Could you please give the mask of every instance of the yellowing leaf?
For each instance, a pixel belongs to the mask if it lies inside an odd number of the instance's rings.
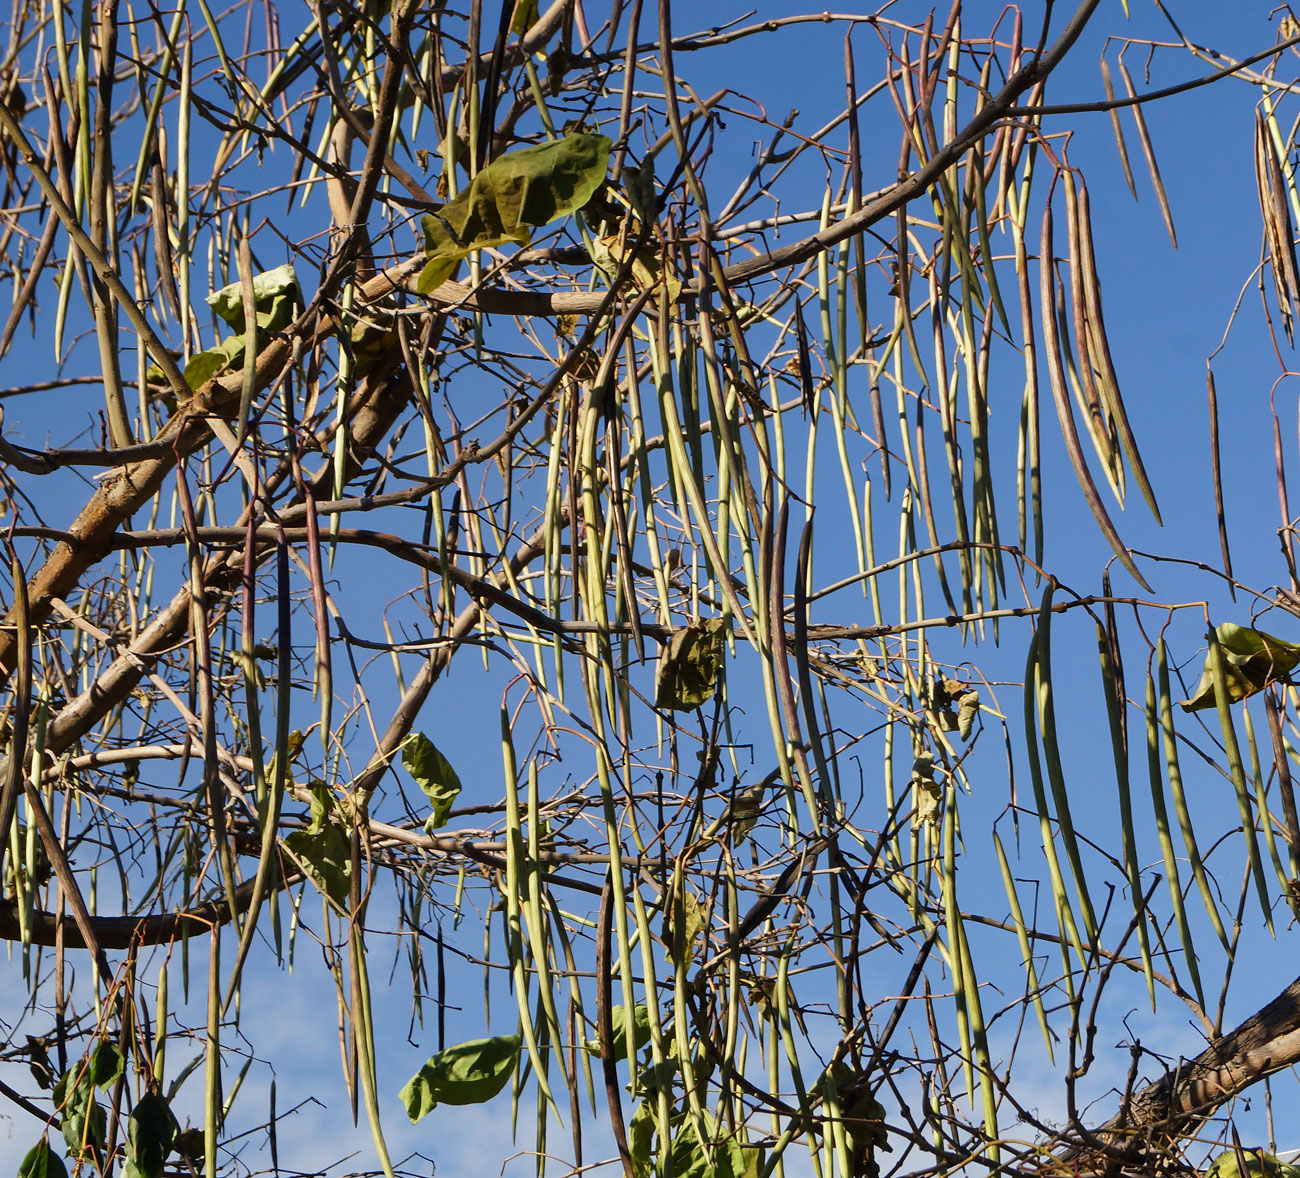
[[[1260,1149],[1251,1149],[1239,1151],[1231,1150],[1219,1155],[1207,1172],[1206,1178],[1300,1178],[1300,1167],[1281,1162],[1278,1158]],[[1245,1161],[1245,1173],[1242,1172],[1241,1161]]]
[[[485,1103],[502,1090],[516,1066],[522,1040],[517,1036],[499,1036],[466,1042],[447,1048],[431,1057],[421,1069],[402,1089],[399,1095],[412,1122],[417,1122],[439,1104],[466,1105]]]
[[[460,261],[471,252],[510,242],[522,246],[530,240],[532,230],[581,209],[605,178],[612,141],[606,136],[575,131],[558,140],[504,154],[478,173],[465,191],[422,220],[427,262],[416,283],[420,293],[429,293],[451,277]]]
[[[1258,630],[1223,622],[1215,631],[1222,658],[1222,673],[1230,704],[1261,691],[1270,683],[1285,677],[1300,663],[1300,647]],[[1189,712],[1215,707],[1217,703],[1209,655],[1195,693],[1189,700],[1180,701],[1180,707]]]

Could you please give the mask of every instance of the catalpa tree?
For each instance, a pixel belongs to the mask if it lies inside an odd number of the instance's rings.
[[[1177,1173],[1286,1174],[1270,1111],[1296,1101],[1300,983],[1291,979],[1300,833],[1293,793],[1300,596],[1287,478],[1295,474],[1296,19],[1288,12],[1201,6],[888,4],[857,15],[530,0],[73,7],[16,3],[0,72],[4,539],[0,804],[4,1146],[21,1176],[467,1171],[686,1176]]]

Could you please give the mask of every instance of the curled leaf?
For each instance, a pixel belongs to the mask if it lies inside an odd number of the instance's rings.
[[[979,695],[978,691],[970,690],[962,694],[958,699],[957,729],[961,739],[966,740],[970,738],[974,723],[980,709]]]
[[[1230,1150],[1218,1156],[1206,1174],[1206,1178],[1300,1178],[1300,1167],[1284,1163],[1274,1156],[1260,1149]]]
[[[912,827],[918,830],[922,825],[937,826],[941,818],[942,786],[934,777],[934,755],[923,750],[914,760],[911,778],[913,793],[913,804]]]
[[[1244,699],[1262,690],[1272,682],[1285,678],[1300,662],[1300,647],[1258,630],[1224,622],[1216,628],[1215,635],[1223,657],[1223,677],[1230,703]],[[1196,690],[1191,698],[1180,702],[1182,708],[1188,712],[1217,707],[1217,701],[1209,654]]]
[[[451,809],[462,788],[459,777],[446,759],[429,738],[422,733],[414,733],[405,743],[402,750],[403,765],[433,805],[433,812],[425,823],[425,829],[430,831],[440,828],[446,822]]]

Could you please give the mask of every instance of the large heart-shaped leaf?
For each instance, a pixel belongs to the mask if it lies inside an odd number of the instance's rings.
[[[427,262],[416,284],[421,293],[431,292],[452,276],[459,262],[471,252],[506,243],[527,244],[533,230],[578,210],[589,200],[606,176],[612,141],[606,136],[575,131],[558,140],[506,153],[479,172],[466,190],[422,220]]]
[[[156,1093],[145,1093],[135,1105],[128,1119],[125,1178],[162,1178],[166,1160],[175,1142],[179,1127],[167,1101]]]
[[[507,1082],[517,1063],[522,1042],[519,1036],[500,1036],[466,1042],[447,1048],[430,1058],[417,1074],[403,1087],[399,1095],[412,1122],[417,1122],[440,1104],[467,1105],[484,1103],[499,1093]]]

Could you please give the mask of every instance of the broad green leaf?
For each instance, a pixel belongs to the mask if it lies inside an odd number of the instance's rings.
[[[104,1144],[106,1135],[106,1119],[104,1111],[93,1099],[94,1087],[80,1064],[61,1078],[52,1095],[61,1117],[61,1128],[69,1155],[77,1159],[86,1154],[98,1155]]]
[[[43,1139],[28,1152],[19,1166],[17,1174],[19,1178],[67,1178],[67,1170],[61,1158],[51,1147],[47,1137]]]
[[[742,1148],[732,1135],[720,1130],[712,1116],[705,1111],[703,1118],[705,1128],[712,1139],[707,1146],[699,1137],[694,1120],[685,1113],[675,1113],[671,1119],[674,1135],[671,1151],[673,1178],[756,1178],[761,1171],[761,1151]],[[628,1125],[628,1143],[636,1178],[648,1178],[655,1170],[657,1129],[652,1100],[647,1099],[638,1105]]]
[[[206,300],[220,318],[238,333],[221,341],[213,347],[191,357],[184,369],[186,384],[196,390],[213,377],[242,360],[246,342],[246,330],[241,283],[233,283],[209,295]],[[292,265],[287,264],[253,277],[253,287],[259,332],[272,332],[281,330],[290,324],[302,302],[301,291]],[[164,380],[161,369],[152,364],[147,371],[147,380],[158,382]]]
[[[125,1178],[162,1178],[165,1161],[175,1142],[179,1127],[166,1100],[154,1093],[146,1093],[136,1104],[129,1117],[127,1131]]]
[[[502,1090],[517,1065],[522,1040],[519,1036],[499,1036],[457,1044],[435,1054],[402,1089],[399,1095],[412,1122],[417,1122],[440,1104],[465,1105],[485,1103]]]
[[[1277,1157],[1259,1149],[1241,1150],[1239,1160],[1238,1151],[1232,1150],[1219,1155],[1207,1172],[1206,1178],[1300,1178],[1300,1167],[1281,1162]],[[1245,1161],[1245,1174],[1242,1173],[1241,1161]]]
[[[317,831],[305,830],[295,832],[284,839],[284,846],[297,861],[315,886],[334,903],[341,906],[345,904],[349,895],[351,880],[351,847],[348,835],[337,825],[327,824]]]
[[[253,277],[252,282],[258,329],[269,332],[281,330],[292,322],[296,309],[301,303],[301,290],[292,264],[286,264]],[[242,284],[237,282],[226,286],[206,297],[206,301],[221,318],[235,331],[242,334],[246,329],[243,301]]]
[[[106,1118],[104,1110],[94,1099],[95,1088],[107,1089],[124,1075],[124,1059],[116,1044],[101,1039],[87,1061],[80,1061],[68,1070],[55,1084],[53,1098],[61,1116],[61,1127],[70,1155],[79,1158],[83,1153],[98,1154],[106,1141]]]
[[[610,1015],[612,1027],[612,1046],[614,1059],[620,1061],[628,1056],[624,1008],[621,1004],[611,1008]],[[636,1004],[633,1008],[634,1040],[634,1052],[639,1050],[650,1040],[651,1032],[648,1008],[643,1004]],[[589,1038],[582,1044],[585,1051],[600,1057],[600,1042],[598,1038]]]
[[[660,664],[656,690],[656,706],[689,711],[713,698],[724,656],[728,623],[723,619],[706,619],[674,632]]]
[[[425,821],[425,829],[430,831],[440,828],[446,822],[451,809],[462,788],[460,779],[446,759],[429,738],[422,733],[415,733],[403,744],[402,755],[403,765],[433,805],[433,814]]]
[[[109,1041],[100,1041],[90,1060],[89,1079],[94,1085],[105,1090],[124,1074],[125,1062],[117,1045]]]
[[[584,205],[605,178],[612,141],[606,136],[575,131],[559,140],[506,153],[478,173],[465,191],[422,220],[427,261],[416,285],[421,294],[431,292],[451,277],[460,261],[472,252],[505,243],[528,244],[533,229],[576,211]]]
[[[1300,647],[1258,630],[1224,622],[1215,629],[1217,640],[1223,655],[1223,676],[1231,702],[1236,702],[1260,691],[1270,683],[1283,678],[1300,663]],[[1180,701],[1180,706],[1188,712],[1212,708],[1218,705],[1208,656],[1195,693],[1189,700]]]
[[[652,1103],[647,1100],[638,1104],[627,1126],[628,1146],[631,1157],[635,1178],[648,1178],[654,1172],[655,1166],[654,1142],[656,1137],[656,1121]]]

